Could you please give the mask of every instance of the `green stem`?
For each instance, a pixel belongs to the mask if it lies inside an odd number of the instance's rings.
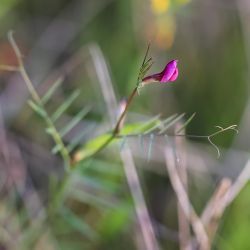
[[[77,151],[76,153],[73,157],[71,164],[72,167],[76,166],[78,162],[85,160],[92,157],[108,146],[119,134],[121,128],[121,124],[128,110],[138,90],[138,86],[136,87],[135,87],[131,94],[129,96],[126,106],[124,110],[121,114],[111,134],[110,135],[94,152],[87,156],[83,157],[77,157]]]
[[[66,172],[66,174],[63,178],[61,183],[60,183],[58,188],[53,198],[52,197],[52,202],[50,206],[49,207],[48,212],[49,216],[51,216],[53,217],[54,212],[58,211],[57,210],[61,205],[63,201],[63,199],[67,185],[70,179],[71,175],[72,172]]]
[[[38,105],[44,110],[44,118],[48,126],[54,132],[51,135],[57,145],[59,145],[61,149],[60,152],[65,164],[65,168],[67,172],[70,168],[70,158],[69,153],[63,142],[61,137],[45,109],[40,97],[36,91],[32,82],[25,69],[21,53],[13,37],[13,33],[9,31],[8,37],[17,58],[19,67],[17,67],[17,71],[19,71],[33,99],[36,103]]]
[[[128,99],[127,104],[124,110],[120,116],[118,120],[114,129],[113,134],[116,135],[119,133],[120,129],[121,125],[120,127],[122,121],[126,114],[130,105],[132,102],[132,101],[136,94],[138,89],[138,85],[137,88],[136,86],[130,95]]]
[[[121,128],[121,125],[122,121],[124,118],[132,101],[136,94],[138,89],[136,86],[130,95],[127,102],[126,106],[124,110],[121,114],[117,122],[112,134],[110,136],[94,153],[90,156],[87,158],[91,157],[99,152],[111,143],[117,136],[118,135]]]
[[[53,132],[51,134],[56,144],[60,146],[61,148],[60,152],[65,163],[65,169],[68,171],[70,168],[70,157],[68,152],[64,144],[60,135],[49,116],[43,104],[32,83],[22,63],[20,66],[20,74],[21,74],[31,95],[35,102],[43,109],[45,114],[44,118],[48,126]]]

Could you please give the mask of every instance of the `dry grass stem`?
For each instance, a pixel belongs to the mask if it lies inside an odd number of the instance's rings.
[[[145,246],[143,249],[150,250],[157,250],[159,249],[153,227],[145,201],[139,179],[134,162],[130,149],[126,147],[120,154],[123,162],[125,174],[127,179],[128,184],[134,203],[136,213],[138,221],[144,242]],[[118,107],[110,76],[103,56],[99,47],[94,45],[91,52],[96,70],[97,74],[101,74],[99,76],[101,88],[106,104],[109,110],[108,112],[111,122],[114,118],[114,114]],[[114,104],[116,105],[110,105],[110,103]]]
[[[179,176],[188,197],[188,184],[187,167],[186,154],[185,147],[184,142],[185,144],[185,138],[183,137],[175,137],[176,153],[176,157],[177,161],[176,163]],[[178,201],[177,205],[178,209],[178,215],[179,233],[180,249],[185,250],[191,250],[190,244],[191,238],[189,221],[188,221],[184,211],[179,201]],[[182,128],[184,124],[178,123],[177,123],[175,128],[176,132]]]
[[[176,158],[174,154],[174,152],[172,148],[166,148],[165,151],[165,155],[166,165],[170,180],[173,188],[176,194],[178,201],[182,207],[183,211],[184,212],[187,219],[190,223],[192,227],[201,250],[206,250],[210,249],[208,236],[201,220],[196,213],[190,201],[177,171],[176,164]]]

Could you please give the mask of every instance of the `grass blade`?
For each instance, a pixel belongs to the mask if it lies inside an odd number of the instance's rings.
[[[173,125],[183,118],[185,114],[184,112],[183,114],[179,115],[174,119],[169,122],[166,122],[168,123],[163,125],[165,125],[163,129],[161,129],[159,133],[161,134],[163,133]]]
[[[49,100],[60,85],[63,81],[63,78],[61,77],[59,78],[58,78],[46,92],[44,96],[42,97],[41,102],[44,104],[46,104]]]
[[[73,92],[66,100],[54,113],[51,117],[51,120],[54,122],[62,115],[75,100],[78,96],[79,96],[80,92],[81,91],[77,90]]]
[[[176,133],[178,134],[178,133],[182,132],[193,119],[195,117],[196,113],[193,113],[188,119],[181,127]]]
[[[90,110],[90,107],[87,107],[82,110],[71,120],[67,126],[62,129],[59,133],[60,133],[62,137],[64,136],[74,127],[85,117]]]
[[[127,134],[144,133],[149,130],[156,125],[160,125],[160,123],[161,123],[159,119],[160,115],[158,115],[154,117],[148,120],[148,121],[131,124],[128,124],[124,126],[120,133],[122,135],[126,136]]]
[[[174,114],[172,115],[159,123],[152,127],[143,133],[146,134],[150,133],[158,128],[162,127],[173,119],[178,115],[176,114]]]

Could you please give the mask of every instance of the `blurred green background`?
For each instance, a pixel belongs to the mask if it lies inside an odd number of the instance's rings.
[[[196,111],[196,115],[185,132],[189,134],[206,135],[213,133],[216,125],[226,127],[235,124],[239,125],[239,135],[227,131],[213,140],[221,149],[221,157],[217,159],[216,150],[205,140],[189,140],[188,144],[193,150],[188,150],[187,158],[199,157],[200,161],[193,160],[188,166],[189,170],[190,196],[195,208],[200,212],[220,179],[225,176],[235,179],[248,158],[249,144],[249,100],[250,34],[249,23],[250,3],[246,0],[69,0],[0,0],[0,65],[17,65],[16,59],[7,38],[7,32],[13,29],[15,38],[24,58],[26,68],[39,93],[43,93],[57,77],[63,76],[64,80],[58,94],[48,108],[49,112],[54,110],[56,105],[62,103],[76,88],[81,90],[79,98],[57,125],[62,128],[77,111],[88,105],[92,108],[85,121],[65,138],[66,142],[86,128],[90,131],[82,138],[82,144],[94,136],[110,129],[109,116],[102,93],[102,80],[107,80],[105,74],[98,67],[98,61],[103,59],[118,100],[128,96],[135,85],[139,69],[148,44],[151,43],[150,54],[155,62],[149,73],[160,72],[167,62],[173,59],[179,59],[179,76],[176,82],[167,84],[153,84],[143,88],[131,106],[128,121],[136,121],[159,114],[165,117],[177,113],[186,113],[186,119]],[[51,189],[51,176],[58,178],[63,175],[62,160],[49,152],[53,144],[44,131],[44,123],[40,118],[33,114],[27,104],[28,92],[19,74],[0,71],[0,90],[1,120],[5,133],[0,135],[1,149],[4,153],[6,145],[10,150],[10,168],[1,153],[1,176],[0,225],[3,229],[0,233],[0,249],[19,249],[7,242],[16,237],[25,243],[26,230],[33,230],[27,214],[22,215],[22,208],[27,206],[25,198],[33,189],[40,200],[39,210],[47,206]],[[89,162],[83,164],[79,171],[83,183],[93,196],[84,198],[87,205],[80,205],[71,201],[70,205],[79,218],[88,223],[92,229],[87,229],[65,211],[64,216],[70,221],[69,225],[58,216],[49,228],[50,230],[35,244],[34,249],[139,249],[133,203],[127,186],[119,156],[113,152],[105,151]],[[135,161],[150,214],[159,231],[157,235],[163,249],[178,249],[178,227],[176,209],[176,199],[167,176],[157,141],[153,147],[152,158],[147,162],[147,156],[139,150],[135,151]],[[248,186],[226,212],[221,221],[214,245],[214,249],[250,249],[250,242],[248,236],[250,225],[249,199],[250,191]],[[139,146],[138,140],[133,140],[131,144]],[[4,232],[6,227],[8,232],[6,237]],[[86,233],[90,237],[82,236]]]

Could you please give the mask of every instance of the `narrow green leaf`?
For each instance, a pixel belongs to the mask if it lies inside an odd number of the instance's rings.
[[[150,48],[150,44],[148,44],[146,52],[144,56],[144,57],[142,64],[142,68],[145,63],[148,57],[149,52]]]
[[[54,113],[51,117],[51,120],[54,122],[62,115],[75,100],[78,96],[79,96],[80,92],[81,91],[77,90],[73,92],[64,102]]]
[[[91,108],[87,107],[82,110],[71,120],[67,126],[60,130],[60,132],[59,132],[62,137],[64,136],[75,126],[85,117],[90,110],[90,109]]]
[[[183,118],[185,114],[184,112],[183,114],[179,115],[174,119],[169,122],[166,123],[168,124],[164,124],[164,128],[160,130],[159,134],[160,132],[160,134],[165,132],[167,130],[173,125]]]
[[[196,113],[193,113],[189,118],[183,125],[184,126],[180,126],[182,127],[176,132],[177,134],[183,131],[187,126],[193,119],[195,117]]]
[[[147,121],[143,122],[133,123],[125,125],[121,131],[120,134],[125,136],[125,135],[134,133],[144,133],[149,130],[153,127],[157,125],[157,126],[160,125],[161,121],[159,119],[160,115],[158,115],[152,118]]]
[[[144,132],[144,134],[148,134],[155,130],[159,128],[163,128],[165,125],[166,124],[172,120],[178,115],[176,114],[174,114],[164,120],[159,122],[160,123],[155,124],[155,126],[153,126]]]
[[[46,92],[44,96],[43,96],[41,101],[42,101],[43,104],[46,104],[50,99],[54,93],[63,81],[63,77],[61,77],[57,79],[50,87]]]
[[[176,118],[178,117],[178,114],[176,113],[174,114],[169,117],[168,117],[162,121],[161,128],[162,129],[164,129],[166,125],[167,125],[171,122]]]
[[[93,154],[106,142],[110,140],[112,140],[112,134],[108,133],[107,134],[101,135],[93,139],[86,143],[87,144],[76,153],[76,157],[79,161],[79,159],[83,159]],[[147,130],[153,126],[160,123],[159,119],[159,115],[155,116],[157,117],[154,117],[148,121],[144,122],[140,122],[131,124],[125,125],[121,131],[121,136],[125,136],[129,134],[136,133],[142,133]]]
[[[113,139],[113,135],[109,133],[105,134],[104,134],[90,140],[80,149],[76,152],[75,156],[77,159],[79,161],[90,156],[94,154],[104,145],[108,142],[112,140]],[[110,144],[112,143],[111,141]]]
[[[151,60],[146,64],[145,64],[141,71],[141,77],[143,78],[145,75],[149,70],[152,66],[153,65],[153,61]]]
[[[31,108],[39,115],[44,118],[46,115],[46,111],[41,107],[37,104],[31,100],[28,100],[28,103]]]
[[[65,136],[68,132],[82,120],[85,115],[89,112],[90,108],[88,107],[84,109],[77,114],[66,127],[62,129],[59,133],[61,137]],[[55,145],[52,150],[52,153],[55,154],[61,150],[62,148],[62,146],[60,145]],[[74,145],[72,145],[68,148],[71,148],[71,151],[74,147]],[[81,139],[79,135],[78,136],[79,141]]]
[[[76,230],[85,236],[92,240],[94,240],[97,236],[97,235],[93,229],[81,218],[76,215],[73,211],[68,208],[64,206],[63,206],[60,211],[60,212],[62,215],[64,220],[69,224]]]

